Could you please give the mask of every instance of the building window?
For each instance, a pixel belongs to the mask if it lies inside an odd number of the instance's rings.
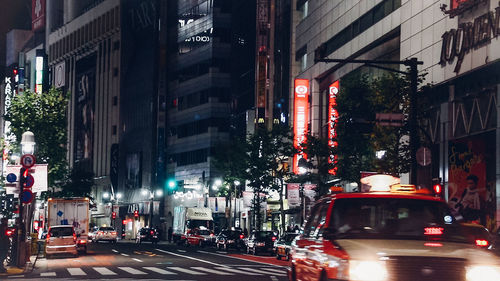
[[[302,72],[306,70],[307,68],[307,45],[304,46],[297,50],[295,59],[297,60],[295,61],[299,61],[300,65],[300,71]]]
[[[308,15],[308,0],[304,1],[305,0],[299,0],[297,3],[297,9],[300,13],[300,18],[301,20],[305,19]]]
[[[116,135],[117,133],[117,127],[118,126],[114,125],[112,127],[112,135]]]
[[[118,104],[118,97],[117,96],[113,96],[113,101],[112,99],[113,106],[117,106]]]
[[[208,159],[209,149],[200,149],[198,150],[185,152],[177,154],[174,157],[177,164],[177,166],[183,166],[201,163],[207,162]]]

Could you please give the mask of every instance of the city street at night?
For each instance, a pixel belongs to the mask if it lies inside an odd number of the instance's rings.
[[[267,256],[249,257],[257,261],[246,260],[244,256],[235,251],[216,251],[214,247],[201,249],[192,247],[187,248],[170,245],[153,245],[149,243],[137,244],[130,242],[119,242],[115,244],[107,243],[94,243],[89,246],[88,254],[76,258],[56,257],[50,259],[40,258],[36,263],[35,269],[31,272],[27,272],[21,275],[12,275],[7,279],[20,280],[38,280],[61,279],[65,280],[108,279],[121,279],[130,280],[134,279],[167,280],[232,280],[236,277],[240,280],[270,281],[286,280],[286,262],[277,262],[283,266],[270,264],[266,262],[277,263],[276,257]]]

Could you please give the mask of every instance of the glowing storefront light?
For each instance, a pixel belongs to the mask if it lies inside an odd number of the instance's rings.
[[[294,110],[294,147],[300,150],[300,146],[306,141],[306,135],[308,130],[309,116],[309,80],[305,79],[295,79],[295,87]],[[298,163],[301,158],[307,159],[307,154],[300,152],[294,155],[293,164],[293,171],[296,175],[300,173]]]
[[[338,144],[336,140],[337,134],[337,120],[339,116],[337,109],[337,105],[336,101],[337,95],[339,91],[339,82],[338,80],[330,85],[329,90],[329,108],[328,112],[329,116],[328,127],[328,142],[330,147],[337,147]],[[337,163],[337,155],[330,155],[329,163]],[[330,174],[335,175],[337,170],[336,166],[335,168],[329,171]]]

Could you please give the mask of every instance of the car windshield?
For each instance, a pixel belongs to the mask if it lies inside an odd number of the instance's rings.
[[[71,236],[73,235],[73,228],[69,227],[58,227],[56,228],[51,228],[50,231],[50,236],[53,237]]]
[[[448,241],[466,243],[467,240],[460,229],[460,226],[450,212],[446,204],[439,202],[427,200],[404,199],[394,198],[357,198],[355,199],[337,199],[334,203],[329,231],[338,239],[396,239]]]
[[[111,227],[101,227],[100,230],[103,231],[113,231],[115,230]]]
[[[210,235],[210,231],[206,230],[199,230],[199,235]]]
[[[255,235],[256,239],[260,240],[269,238],[273,236],[274,234],[273,232],[269,231],[265,232],[256,232]]]

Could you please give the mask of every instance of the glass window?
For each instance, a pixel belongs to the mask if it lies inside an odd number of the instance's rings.
[[[305,19],[308,15],[308,1],[305,1],[304,4],[299,7],[299,11],[301,12],[301,19]]]
[[[50,231],[50,236],[53,237],[58,237],[71,236],[75,233],[74,232],[72,227],[58,227],[54,228],[51,228]]]
[[[305,53],[300,59],[300,66],[301,72],[306,70],[307,68],[307,53]]]

